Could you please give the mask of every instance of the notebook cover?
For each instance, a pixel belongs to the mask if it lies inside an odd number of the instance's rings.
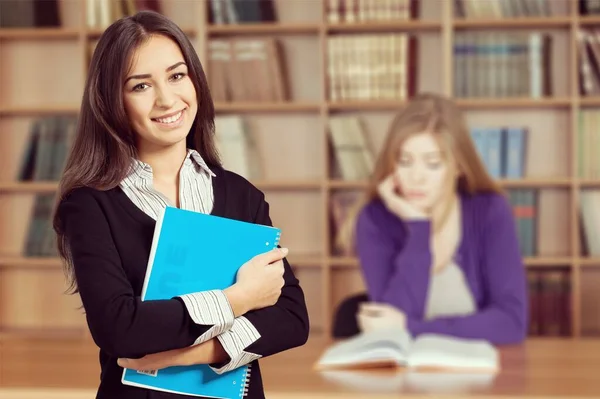
[[[234,283],[238,269],[247,261],[256,255],[274,249],[279,243],[280,229],[171,207],[167,207],[157,220],[142,295],[142,300],[166,299],[185,294],[215,289],[224,289]],[[215,373],[208,365],[194,365],[192,366],[179,366],[148,372],[125,369],[122,378],[123,384],[188,395],[228,399],[237,399],[243,396],[249,366],[244,366],[220,375]]]

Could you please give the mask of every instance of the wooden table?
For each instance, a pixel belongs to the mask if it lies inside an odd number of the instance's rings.
[[[600,340],[544,339],[531,339],[523,345],[501,348],[501,359],[502,371],[492,379],[482,375],[431,373],[412,373],[404,371],[385,370],[356,372],[314,372],[312,366],[328,342],[312,338],[304,347],[297,348],[260,361],[268,399],[382,398],[418,398],[438,393],[446,398],[463,398],[467,393],[469,397],[490,398],[600,398]],[[92,343],[70,340],[55,340],[12,339],[0,341],[0,399],[92,399],[98,382],[97,348]]]

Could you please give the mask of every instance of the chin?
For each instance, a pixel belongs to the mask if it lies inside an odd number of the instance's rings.
[[[431,208],[430,201],[426,199],[411,199],[413,200],[409,200],[409,201],[413,206],[419,210],[424,212],[428,212]]]

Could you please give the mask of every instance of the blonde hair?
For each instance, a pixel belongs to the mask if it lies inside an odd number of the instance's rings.
[[[461,193],[473,194],[486,192],[503,193],[500,187],[488,173],[478,154],[470,135],[463,113],[453,101],[441,95],[429,93],[422,93],[414,97],[400,110],[391,123],[381,151],[377,159],[363,199],[357,203],[349,213],[347,219],[336,236],[336,243],[347,250],[353,246],[355,228],[357,215],[364,205],[379,197],[378,190],[378,185],[394,171],[403,143],[410,137],[420,133],[429,132],[434,134],[446,154],[454,159],[459,172],[456,184],[456,190]],[[436,226],[437,231],[445,221],[449,212],[445,212],[445,216],[440,221],[440,226]]]

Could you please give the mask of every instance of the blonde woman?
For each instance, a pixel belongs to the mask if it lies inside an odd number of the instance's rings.
[[[521,342],[525,337],[527,322],[526,280],[511,207],[499,188],[486,172],[471,140],[461,112],[450,100],[433,94],[422,94],[414,98],[394,119],[375,168],[366,203],[360,210],[356,224],[355,244],[371,302],[361,304],[358,316],[359,327],[364,331],[392,325],[408,330],[413,336],[425,333],[439,333],[465,338],[484,339],[497,344]]]

